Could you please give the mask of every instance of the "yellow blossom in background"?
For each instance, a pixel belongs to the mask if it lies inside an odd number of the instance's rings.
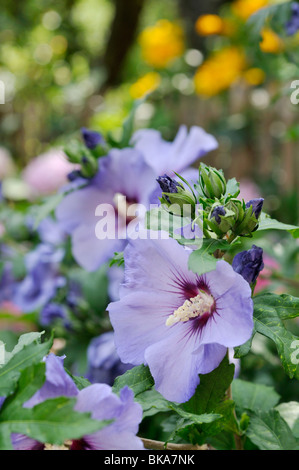
[[[217,52],[205,61],[198,69],[194,77],[195,89],[198,94],[207,97],[213,96],[229,88],[241,75],[246,66],[245,56],[241,50],[236,47],[228,47]]]
[[[222,34],[224,30],[225,25],[223,19],[217,15],[211,14],[207,14],[205,15],[201,15],[197,20],[195,24],[195,29],[198,34],[202,36],[206,36],[218,34]]]
[[[255,13],[262,8],[263,8],[269,5],[270,1],[268,0],[236,0],[232,5],[232,9],[235,14],[244,20],[247,20],[251,15]]]
[[[130,94],[134,99],[138,99],[144,97],[146,94],[151,92],[158,88],[159,85],[161,81],[160,75],[158,73],[154,72],[150,72],[139,78],[136,82],[131,85],[130,90]]]
[[[283,49],[283,42],[279,36],[273,31],[270,29],[265,28],[262,32],[262,39],[260,43],[260,48],[263,52],[268,53],[278,53],[282,51]]]
[[[153,26],[151,26],[142,31],[139,37],[139,42],[141,46],[143,58],[150,65],[157,68],[163,68],[167,66],[176,58],[182,55],[184,51],[184,34],[182,29],[179,25],[164,19],[159,21]]]
[[[243,77],[248,84],[254,86],[260,85],[264,82],[266,77],[265,73],[262,69],[258,68],[250,68],[243,73]]]

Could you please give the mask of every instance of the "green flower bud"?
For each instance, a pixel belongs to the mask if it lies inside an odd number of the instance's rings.
[[[187,205],[195,207],[196,201],[192,193],[184,188],[183,185],[177,182],[173,179],[165,174],[164,176],[160,176],[157,180],[163,192],[160,201],[168,207],[171,211],[177,215],[182,215],[182,209]]]
[[[64,148],[64,152],[67,156],[69,161],[72,163],[80,164],[81,163],[82,155],[86,149],[86,147],[80,142],[75,140],[71,140]]]
[[[263,202],[264,201],[261,197],[260,199],[255,199],[248,202],[245,206],[244,215],[242,220],[239,219],[240,223],[234,228],[234,234],[242,236],[250,236],[252,232],[258,229],[258,220],[261,213]]]
[[[98,164],[97,160],[92,154],[85,152],[81,159],[81,173],[83,177],[88,178],[92,178],[96,173],[98,169]]]
[[[225,194],[226,190],[226,181],[224,177],[222,172],[215,169],[204,164],[201,163],[199,173],[200,179],[199,179],[202,191],[207,198],[212,199],[218,199]]]
[[[79,141],[73,140],[64,148],[64,151],[67,156],[69,161],[73,163],[81,165],[80,173],[82,177],[87,178],[92,178],[96,173],[98,169],[98,164],[97,157],[93,155],[92,151],[87,148]]]
[[[209,215],[207,222],[211,230],[215,232],[218,236],[222,236],[232,229],[236,222],[237,214],[226,205],[226,206],[215,204],[212,208]]]

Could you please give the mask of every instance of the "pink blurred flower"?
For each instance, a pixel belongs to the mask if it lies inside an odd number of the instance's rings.
[[[264,268],[260,273],[260,274],[257,279],[257,282],[255,288],[255,293],[257,293],[263,290],[268,287],[271,283],[271,277],[273,272],[278,270],[280,267],[278,262],[273,258],[265,254],[263,259],[264,263]]]
[[[240,199],[244,199],[245,201],[249,201],[256,198],[260,198],[261,196],[260,190],[258,187],[252,180],[248,179],[243,179],[241,180],[240,181],[240,193],[238,197]]]
[[[47,195],[55,192],[67,182],[67,176],[71,171],[75,170],[77,166],[69,162],[63,151],[59,149],[53,148],[47,152],[38,156],[28,164],[23,173],[23,178],[30,188],[33,197]]]

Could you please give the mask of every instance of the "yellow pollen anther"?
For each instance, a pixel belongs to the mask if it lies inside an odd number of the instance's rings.
[[[174,313],[167,318],[166,322],[166,326],[171,326],[179,322],[187,322],[189,319],[194,318],[201,316],[206,313],[211,313],[212,308],[214,304],[214,300],[213,296],[205,292],[201,291],[198,295],[185,301],[184,304],[174,311]]]

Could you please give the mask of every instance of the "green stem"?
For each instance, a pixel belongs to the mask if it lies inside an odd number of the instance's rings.
[[[227,240],[230,245],[237,237],[237,235],[236,235],[233,233],[232,233]]]
[[[236,450],[244,450],[242,436],[241,436],[238,434],[234,433],[234,438]],[[232,390],[231,383],[226,393],[226,399],[228,400],[232,400]],[[236,414],[235,409],[233,411],[234,417],[236,422],[238,422]],[[227,357],[229,360],[229,349],[227,349]]]
[[[152,439],[141,438],[142,441],[146,449],[157,450],[178,450],[176,451],[185,450],[209,450],[209,449],[208,445],[203,445],[201,446],[197,445],[185,444],[165,443],[161,441],[151,440]]]

